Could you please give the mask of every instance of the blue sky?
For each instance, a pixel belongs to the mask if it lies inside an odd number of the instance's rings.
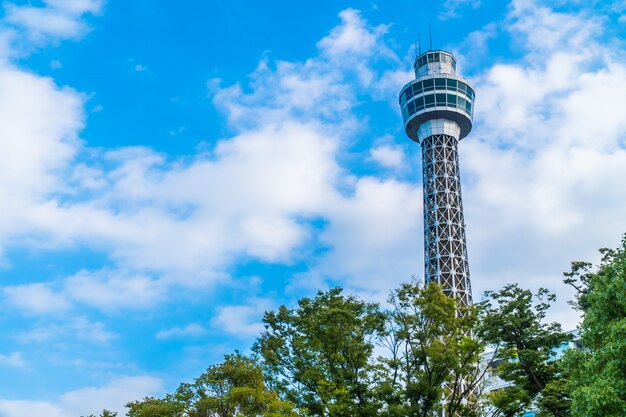
[[[547,286],[560,297],[551,317],[571,329],[578,319],[565,303],[571,294],[560,281],[571,260],[597,260],[597,248],[616,245],[626,229],[626,113],[622,98],[626,95],[626,5],[619,1],[449,0],[439,1],[205,2],[48,0],[3,2],[0,29],[0,417],[73,417],[107,408],[121,410],[126,401],[169,391],[236,349],[247,351],[260,329],[262,312],[336,284],[369,300],[384,301],[390,289],[422,271],[421,172],[419,148],[404,136],[396,100],[399,89],[412,78],[413,41],[421,34],[423,49],[428,45],[428,23],[432,24],[433,46],[455,53],[461,73],[473,82],[477,95],[474,130],[459,146],[469,255],[475,299],[484,291],[517,281],[530,288]]]

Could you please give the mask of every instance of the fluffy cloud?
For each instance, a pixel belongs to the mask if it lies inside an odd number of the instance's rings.
[[[7,159],[7,166],[18,164],[6,176],[6,185],[0,189],[14,196],[14,215],[5,217],[8,226],[0,243],[21,241],[29,247],[54,248],[83,245],[106,252],[116,267],[99,271],[84,271],[56,283],[54,291],[49,284],[34,284],[26,288],[10,287],[7,292],[56,297],[58,302],[31,308],[66,309],[69,301],[106,309],[149,306],[161,298],[169,284],[199,286],[225,279],[224,270],[241,256],[272,263],[288,263],[297,259],[297,249],[316,237],[307,220],[337,216],[334,204],[370,205],[371,201],[350,201],[342,192],[356,184],[341,178],[343,173],[337,161],[341,141],[354,136],[355,118],[351,111],[358,103],[357,96],[374,90],[363,89],[375,78],[385,78],[387,73],[362,73],[381,59],[397,60],[382,42],[386,27],[370,27],[354,9],[340,13],[342,23],[319,42],[320,56],[301,63],[263,61],[252,76],[251,93],[245,93],[238,85],[226,87],[211,83],[214,102],[241,132],[216,144],[208,153],[195,155],[189,162],[172,161],[148,148],[123,148],[101,154],[101,161],[89,165],[74,158],[84,147],[76,138],[83,124],[82,97],[72,90],[57,87],[49,80],[16,71],[4,73],[22,83],[6,83],[6,106],[18,99],[20,90],[32,89],[22,104],[5,113],[12,136],[23,140],[3,144],[17,149],[7,149],[6,156],[25,151],[24,158]],[[401,156],[391,148],[379,148],[372,153],[381,163],[399,165]],[[331,231],[322,239],[330,247],[347,245]],[[404,199],[410,188],[387,184],[396,199]],[[93,198],[85,198],[93,189],[98,191]],[[384,246],[378,242],[371,250]],[[22,146],[32,140],[33,146]]]
[[[438,16],[440,20],[446,20],[459,17],[458,9],[469,5],[474,8],[478,8],[481,4],[481,0],[445,0],[443,5],[443,9]]]
[[[46,314],[63,312],[69,309],[70,304],[62,294],[55,293],[48,284],[41,283],[21,285],[6,287],[2,290],[7,301],[12,305],[30,314]]]
[[[595,252],[598,247],[615,245],[626,224],[620,208],[626,196],[621,180],[626,174],[626,157],[625,140],[626,116],[622,110],[621,98],[626,94],[626,61],[598,40],[602,29],[598,20],[585,14],[555,12],[533,1],[513,1],[506,30],[528,48],[528,54],[518,62],[495,65],[477,77],[476,129],[472,136],[461,144],[462,171],[468,183],[464,191],[471,263],[475,278],[475,288],[479,290],[496,287],[507,281],[520,281],[532,286],[546,285],[560,292],[561,302],[556,312],[569,328],[574,326],[576,317],[561,314],[570,308],[564,304],[569,296],[560,283],[561,272],[567,270],[570,260],[597,259]]]
[[[59,417],[70,417],[64,411],[57,406],[51,403],[42,401],[12,400],[0,400],[0,413],[6,417],[27,417],[36,416]]]
[[[317,46],[323,53],[345,59],[346,55],[363,55],[368,56],[381,49],[392,53],[378,41],[386,31],[388,26],[382,25],[370,30],[358,11],[353,9],[347,9],[339,13],[342,23],[331,30],[330,34],[319,41]]]
[[[271,308],[272,304],[269,300],[256,298],[248,301],[245,305],[235,305],[223,306],[218,309],[217,313],[212,322],[213,326],[221,331],[237,337],[243,337],[245,338],[257,336],[263,329],[263,325],[260,320],[263,316],[263,312]]]
[[[33,44],[43,44],[65,39],[80,38],[90,29],[81,18],[86,13],[96,14],[100,12],[103,4],[103,0],[44,0],[45,7],[19,6],[9,3],[5,4],[5,13],[4,22],[21,30]]]
[[[159,331],[156,335],[156,339],[180,338],[184,338],[196,336],[203,334],[206,331],[202,325],[196,323],[192,323],[182,327],[174,327],[167,329]]]
[[[121,271],[113,271],[103,270],[95,273],[82,271],[66,280],[64,291],[68,298],[81,303],[96,307],[102,310],[115,310],[121,308],[145,308],[152,305],[164,296],[164,287],[158,282],[145,275],[130,275]]]
[[[13,352],[9,354],[0,354],[0,366],[22,367],[26,365],[26,361],[24,360],[21,352]]]
[[[82,344],[88,343],[98,345],[106,345],[117,337],[115,334],[107,330],[102,322],[92,322],[82,315],[77,317],[69,318],[62,322],[48,322],[44,321],[31,329],[18,332],[14,335],[17,340],[27,345],[46,343],[59,340],[76,340]]]
[[[355,184],[353,195],[337,200],[328,211],[329,226],[321,233],[320,239],[333,249],[323,258],[312,273],[338,280],[353,289],[371,291],[385,294],[399,282],[406,281],[421,270],[421,255],[418,250],[421,233],[420,224],[421,190],[412,185],[394,180],[382,180],[372,177],[364,177]]]
[[[20,400],[0,400],[0,414],[4,417],[31,417],[35,416],[58,417],[72,417],[97,413],[106,408],[112,411],[117,411],[120,415],[124,413],[124,405],[128,402],[147,395],[159,393],[163,390],[162,380],[149,376],[134,376],[114,379],[102,387],[89,387],[65,393],[55,402]]]
[[[136,376],[117,378],[100,387],[89,387],[68,392],[62,395],[60,402],[62,408],[71,416],[82,415],[86,415],[106,408],[117,412],[121,415],[126,411],[122,406],[128,402],[141,398],[147,395],[162,392],[163,386],[161,379],[145,375],[147,376]]]
[[[389,168],[394,168],[396,169],[405,167],[405,157],[404,152],[402,148],[398,146],[388,145],[381,145],[376,147],[375,147],[370,150],[370,158],[378,163],[383,166]]]

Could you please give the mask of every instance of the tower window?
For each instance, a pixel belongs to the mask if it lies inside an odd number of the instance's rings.
[[[436,53],[432,54],[428,54],[428,62],[439,62],[440,60],[440,54]]]
[[[412,101],[408,103],[408,110],[409,114],[411,114],[415,112],[415,105],[414,101]]]
[[[413,96],[413,91],[411,87],[408,87],[406,91],[406,101],[409,101]]]
[[[424,107],[424,97],[417,97],[415,100],[416,105],[416,109],[419,110],[423,109]]]

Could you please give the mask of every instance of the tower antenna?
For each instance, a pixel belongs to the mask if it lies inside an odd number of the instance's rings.
[[[418,54],[421,55],[421,36],[419,32],[418,34],[418,43],[417,47],[418,45],[417,51],[418,49]]]
[[[432,34],[431,25],[429,22],[429,29],[430,45],[430,49],[428,50],[433,50],[432,43]]]

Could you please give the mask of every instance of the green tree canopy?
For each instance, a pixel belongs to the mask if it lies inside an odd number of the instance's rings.
[[[354,297],[343,295],[340,287],[319,293],[314,299],[304,298],[299,300],[297,308],[292,309],[282,306],[275,312],[267,312],[264,317],[266,329],[256,343],[255,350],[263,357],[270,383],[288,400],[294,402],[299,410],[305,415],[331,417],[364,417],[377,415],[381,406],[374,385],[376,366],[373,360],[374,343],[384,332],[385,316],[376,304],[366,303]]]
[[[98,417],[117,417],[118,413],[105,409],[104,409]],[[97,417],[92,414],[88,416],[86,417]]]
[[[593,272],[591,264],[584,262],[573,262],[571,273],[567,273],[565,282],[575,287],[578,292],[576,305],[584,314],[581,329],[581,339],[585,349],[567,352],[565,359],[566,366],[571,375],[569,386],[572,399],[572,417],[626,417],[626,235],[617,249],[601,249],[603,255],[599,268]]]
[[[561,360],[555,358],[556,349],[572,338],[561,330],[560,323],[544,324],[546,312],[555,299],[554,295],[542,288],[534,295],[528,290],[522,289],[516,284],[510,284],[495,292],[487,291],[485,300],[481,304],[481,322],[479,336],[488,343],[496,347],[495,359],[499,364],[495,370],[500,378],[513,384],[505,389],[491,393],[489,400],[494,407],[497,415],[508,417],[517,416],[533,404],[538,404],[542,415],[569,416],[569,403]]]
[[[423,417],[437,416],[442,410],[448,415],[474,416],[478,413],[477,393],[479,384],[483,376],[479,363],[484,344],[472,336],[477,324],[477,311],[475,307],[461,307],[456,300],[445,295],[438,283],[432,282],[424,286],[415,282],[404,284],[391,294],[390,301],[393,307],[390,317],[390,327],[386,343],[391,349],[391,358],[385,361],[389,369],[387,382],[392,388],[387,391],[399,393],[395,415]]]
[[[129,417],[262,417],[295,416],[292,404],[280,400],[277,394],[266,387],[261,368],[254,359],[237,353],[225,356],[224,362],[212,366],[192,383],[182,383],[174,394],[168,394],[163,399],[147,398],[127,404]]]

